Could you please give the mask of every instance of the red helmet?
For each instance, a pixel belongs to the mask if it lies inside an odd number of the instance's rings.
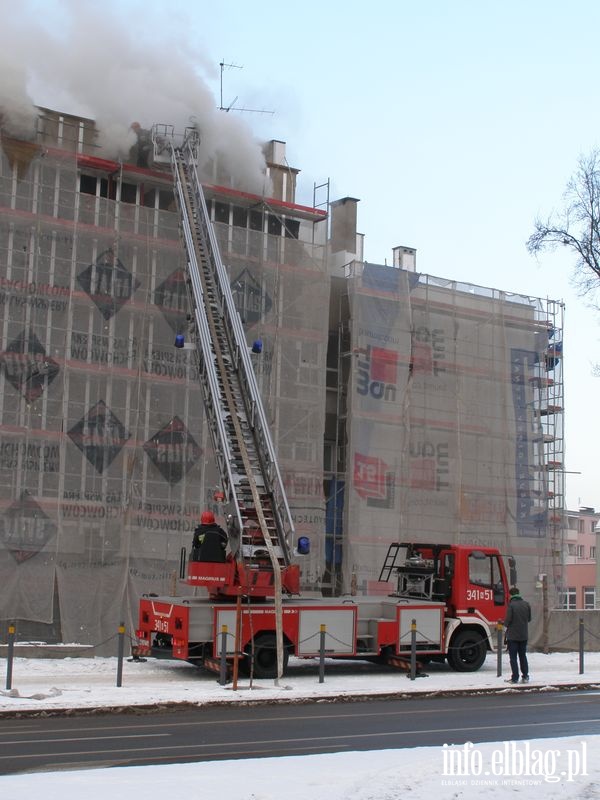
[[[215,517],[213,511],[203,511],[200,518],[201,524],[211,524],[215,522]]]

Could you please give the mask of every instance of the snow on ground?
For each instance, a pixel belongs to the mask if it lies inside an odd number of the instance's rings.
[[[555,739],[477,744],[463,754],[469,773],[462,776],[450,774],[449,749],[437,747],[212,762],[167,766],[153,766],[0,776],[0,796],[9,800],[30,800],[42,794],[46,800],[78,800],[83,793],[87,800],[129,800],[133,796],[172,795],[195,798],[217,796],[223,800],[337,800],[351,796],[353,800],[416,800],[474,798],[483,790],[493,799],[525,797],[550,800],[600,797],[600,735]],[[443,665],[428,665],[427,676],[411,681],[405,674],[375,665],[326,661],[325,683],[319,683],[318,661],[291,660],[289,674],[280,681],[254,681],[251,688],[247,678],[241,677],[237,690],[218,684],[216,677],[184,663],[170,661],[124,662],[121,688],[116,686],[117,658],[14,659],[11,691],[0,689],[0,715],[21,711],[162,704],[313,699],[343,695],[405,694],[470,690],[529,691],[529,687],[505,686],[508,666],[505,656],[502,677],[497,676],[496,658],[491,655],[478,673],[456,674]],[[531,688],[548,690],[565,685],[600,686],[600,653],[585,653],[585,674],[579,675],[579,654],[535,654],[530,654]],[[0,658],[0,679],[4,685],[6,661]]]
[[[503,660],[503,677],[497,677],[497,663],[495,655],[489,655],[482,669],[474,673],[457,673],[440,663],[426,666],[426,676],[410,680],[405,673],[390,668],[362,662],[326,661],[325,682],[319,683],[318,659],[291,659],[288,673],[276,686],[273,680],[255,680],[250,688],[248,678],[240,676],[237,692],[230,685],[220,686],[215,675],[180,661],[150,659],[145,662],[123,661],[122,687],[116,687],[117,658],[14,659],[11,692],[0,690],[0,712],[37,709],[82,708],[170,703],[186,703],[313,698],[347,695],[379,694],[493,689],[516,690],[503,684],[510,675],[506,654]],[[577,653],[529,653],[531,686],[599,683],[600,689],[600,653],[585,653],[584,675],[579,675],[579,657]],[[5,673],[5,659],[0,659],[0,680]]]

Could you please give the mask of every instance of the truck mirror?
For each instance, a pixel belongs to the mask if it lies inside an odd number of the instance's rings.
[[[509,567],[509,583],[512,587],[517,585],[517,578],[516,561],[514,557],[510,556],[507,559]]]

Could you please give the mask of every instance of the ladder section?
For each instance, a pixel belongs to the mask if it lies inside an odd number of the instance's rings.
[[[379,579],[380,582],[388,582],[390,579],[393,571],[398,565],[400,550],[402,549],[404,556],[406,553],[406,545],[398,543],[391,543],[390,545],[380,572]]]
[[[290,564],[290,544],[293,533],[293,525],[240,317],[235,307],[227,273],[223,265],[196,168],[198,133],[194,130],[188,130],[181,146],[170,143],[171,159],[188,263],[187,281],[195,328],[201,387],[209,426],[226,500],[231,503],[239,538],[238,557],[254,568],[273,569],[276,584],[282,568]],[[164,149],[164,136],[159,139]]]

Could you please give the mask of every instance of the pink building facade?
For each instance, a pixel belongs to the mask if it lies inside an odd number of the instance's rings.
[[[600,608],[600,598],[597,553],[597,540],[600,534],[596,532],[600,527],[600,512],[591,507],[583,507],[576,511],[567,511],[567,528],[565,534],[565,572],[564,589],[561,607],[568,610]]]

